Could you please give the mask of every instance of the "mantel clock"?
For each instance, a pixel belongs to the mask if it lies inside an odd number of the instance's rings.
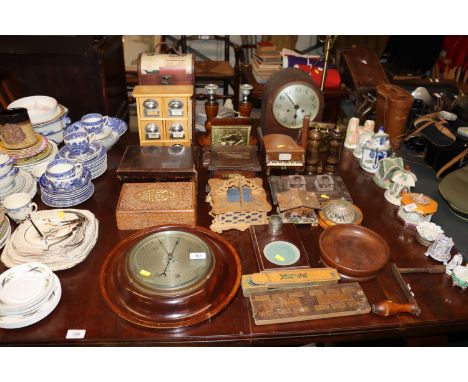
[[[270,77],[264,89],[264,93],[262,105],[261,127],[264,136],[268,134],[284,134],[288,135],[299,142],[304,117],[309,116],[311,121],[317,120],[321,120],[323,111],[324,103],[323,96],[311,77],[301,70],[294,68],[288,68],[277,72]]]

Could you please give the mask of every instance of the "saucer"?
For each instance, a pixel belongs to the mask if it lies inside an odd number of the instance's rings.
[[[91,173],[85,166],[81,176],[78,180],[78,182],[68,187],[57,187],[46,177],[45,172],[39,179],[39,183],[41,190],[47,192],[52,193],[56,193],[71,192],[76,189],[80,188],[87,184],[91,179]]]
[[[95,134],[95,140],[102,140],[108,137],[112,132],[112,127],[107,124],[103,126],[103,132],[99,134]]]
[[[0,190],[0,201],[4,199],[9,195],[14,193],[25,192],[29,193],[33,199],[37,191],[37,186],[35,178],[27,171],[23,170],[24,169],[19,169],[18,173],[14,179],[9,189],[5,190]]]
[[[89,161],[98,156],[102,150],[102,146],[95,142],[92,142],[89,146],[88,152],[81,154],[75,154],[71,151],[71,147],[68,145],[66,145],[59,150],[58,155],[60,158],[67,159],[74,161],[84,162]]]

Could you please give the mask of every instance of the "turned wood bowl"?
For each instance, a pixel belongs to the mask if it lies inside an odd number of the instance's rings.
[[[349,224],[341,224],[332,226],[323,231],[319,238],[319,246],[321,258],[325,265],[336,268],[343,278],[360,281],[368,280],[376,276],[378,272],[384,268],[388,261],[390,256],[390,252],[388,246],[383,238],[375,232],[367,228],[361,226]]]

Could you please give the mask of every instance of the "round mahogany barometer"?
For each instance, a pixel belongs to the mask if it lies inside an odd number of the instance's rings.
[[[149,228],[135,233],[118,244],[109,254],[102,268],[100,278],[102,294],[110,307],[121,318],[138,325],[154,328],[174,328],[191,325],[208,319],[218,313],[232,300],[240,284],[241,272],[240,260],[234,248],[219,235],[201,227],[185,225],[169,225]]]

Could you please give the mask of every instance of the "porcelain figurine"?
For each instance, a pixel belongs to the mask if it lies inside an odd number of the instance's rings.
[[[446,274],[451,275],[454,269],[459,266],[462,265],[463,261],[463,256],[459,253],[457,253],[450,261],[446,266]]]
[[[363,126],[363,132],[369,132],[374,133],[375,125],[375,121],[373,120],[366,120]]]
[[[440,235],[428,249],[425,253],[426,256],[429,256],[438,261],[442,262],[446,266],[451,257],[450,251],[454,244],[452,239],[444,235]]]
[[[392,178],[389,188],[385,191],[384,196],[387,201],[392,204],[397,206],[401,206],[401,196],[403,192],[410,192],[411,188],[415,186],[417,179],[415,174],[411,172],[411,169],[409,165],[406,165],[403,170],[399,170],[395,172]]]
[[[390,146],[389,142],[389,138],[388,134],[383,131],[383,128],[380,128],[378,132],[371,137],[364,146],[362,151],[362,155],[360,159],[360,164],[361,168],[370,173],[377,173],[379,166],[379,162],[387,157]]]
[[[399,157],[398,158],[394,152],[391,157],[385,158],[379,162],[379,167],[373,178],[374,182],[380,187],[385,189],[389,188],[391,184],[391,180],[396,171],[403,170],[404,166],[403,159]]]
[[[372,138],[373,134],[372,132],[362,132],[359,137],[356,149],[353,150],[353,156],[359,159],[362,157],[363,148],[371,138]]]
[[[356,149],[359,137],[359,119],[355,117],[354,117],[352,118],[351,118],[348,124],[345,141],[344,142],[344,147],[350,149]]]
[[[412,228],[416,228],[419,224],[430,221],[432,217],[436,212],[439,204],[433,199],[425,195],[418,193],[411,193],[405,192],[401,194],[401,206],[397,214],[398,218],[404,223],[406,227]]]
[[[468,288],[468,267],[466,266],[457,266],[452,270],[451,274],[452,278],[452,286],[457,286],[461,288],[463,292],[464,291]]]
[[[441,227],[434,223],[426,221],[416,226],[416,232],[417,230],[416,238],[419,243],[428,247],[432,245],[435,240],[442,234],[445,234]]]

